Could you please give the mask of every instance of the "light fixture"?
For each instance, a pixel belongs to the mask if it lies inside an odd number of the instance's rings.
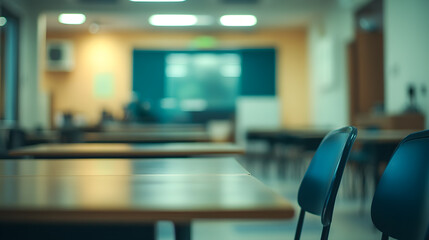
[[[224,26],[254,26],[257,22],[257,20],[255,16],[251,15],[225,15],[220,18],[220,23]]]
[[[76,13],[65,13],[59,15],[58,20],[60,23],[65,24],[76,25],[85,23],[86,17],[84,14]]]
[[[185,0],[129,0],[132,2],[183,2],[187,0]]]
[[[165,14],[159,14],[157,15],[153,15],[149,18],[149,22],[151,25],[158,26],[191,26],[196,24],[197,22],[197,17],[194,15],[185,15]]]
[[[2,27],[6,25],[7,21],[8,20],[4,17],[0,17],[0,27]]]

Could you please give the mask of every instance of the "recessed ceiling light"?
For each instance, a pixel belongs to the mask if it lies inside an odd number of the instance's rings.
[[[225,15],[220,18],[220,23],[225,26],[254,26],[257,22],[257,20],[255,16],[251,15]]]
[[[153,15],[149,18],[149,22],[151,25],[158,26],[191,26],[196,24],[197,22],[197,17],[194,15],[185,15],[165,14],[159,14],[157,15]]]
[[[59,22],[63,24],[69,24],[76,25],[85,23],[86,17],[84,14],[77,13],[67,13],[63,14],[59,14],[61,15],[58,17]]]
[[[187,0],[185,0],[129,0],[132,2],[183,2]]]
[[[5,26],[7,22],[7,19],[4,17],[0,17],[0,27]]]

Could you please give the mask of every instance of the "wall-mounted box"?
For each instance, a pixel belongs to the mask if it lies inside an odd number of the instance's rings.
[[[46,67],[48,71],[72,71],[74,66],[73,51],[73,45],[72,41],[64,40],[48,40],[46,50],[47,50],[46,57],[47,55]]]

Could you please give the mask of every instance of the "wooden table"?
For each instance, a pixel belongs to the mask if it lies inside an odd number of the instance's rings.
[[[108,176],[151,175],[216,175],[220,174],[243,175],[249,175],[249,172],[245,169],[232,157],[206,157],[204,158],[159,158],[153,159],[149,158],[139,159],[36,159],[20,159],[0,160],[0,177],[11,176]]]
[[[280,178],[285,177],[285,173],[286,159],[282,157],[277,157],[274,155],[275,151],[275,146],[280,143],[284,146],[299,146],[302,150],[315,151],[322,140],[330,130],[326,128],[281,128],[257,128],[249,129],[247,133],[247,140],[251,140],[264,141],[269,145],[263,157],[264,161],[262,161],[262,171],[264,175],[267,175],[272,160],[277,159],[277,172]]]
[[[269,128],[251,129],[248,133],[248,137],[263,140],[269,142],[269,153],[272,153],[276,143],[291,144],[296,144],[304,146],[304,148],[316,150],[320,142],[330,130],[326,128],[310,128]],[[375,166],[374,171],[374,177],[377,184],[382,172],[380,169],[380,163],[389,161],[394,150],[403,138],[418,130],[387,130],[383,129],[375,130],[371,130],[359,129],[357,135],[356,144],[366,144],[371,149],[370,154],[375,160],[374,164]],[[269,160],[272,156],[265,157]],[[282,169],[281,165],[278,169]]]
[[[36,144],[47,143],[54,143],[59,141],[59,133],[55,131],[45,131],[47,132],[37,133],[32,133],[34,132],[27,133],[25,138],[26,144],[32,145]]]
[[[318,146],[322,140],[327,134],[332,129],[322,128],[257,128],[251,129],[247,132],[248,139],[258,139],[268,141],[271,150],[274,144],[278,143],[289,144],[298,144],[303,146],[308,149],[313,150],[317,149]]]
[[[83,141],[89,143],[161,143],[184,142],[208,142],[212,141],[210,135],[205,131],[150,131],[146,132],[138,131],[134,132],[128,131],[115,131],[111,132],[91,132],[83,134]]]
[[[326,128],[310,128],[312,127],[306,128],[285,128],[279,127],[281,128],[256,128],[250,129],[248,130],[248,134],[261,136],[262,137],[267,136],[267,137],[283,135],[287,135],[296,137],[307,138],[314,138],[318,137],[318,138],[322,137],[323,138],[329,131],[334,129]]]
[[[82,133],[82,141],[86,142],[101,143],[120,143],[130,143],[179,142],[207,142],[212,141],[211,137],[204,126],[200,124],[115,124],[96,129],[75,129]],[[30,144],[51,143],[60,142],[60,132],[55,130],[44,130],[39,132],[35,131],[29,132],[26,135],[26,141]]]
[[[199,132],[206,131],[205,125],[201,124],[153,124],[125,123],[118,124],[107,124],[101,128],[103,132],[183,132],[188,131]]]
[[[363,143],[369,143],[390,144],[399,144],[402,140],[403,139],[410,134],[417,131],[418,130],[365,130],[359,129],[358,132],[357,141],[359,141]]]
[[[314,138],[323,139],[329,131],[335,129],[317,128],[258,128],[247,131],[249,135],[262,138],[279,137],[293,137],[303,139],[310,139]],[[376,130],[372,130],[358,129],[357,141],[367,142],[384,143],[399,143],[404,137],[418,130],[388,130],[382,129]]]
[[[85,159],[54,160],[20,159],[0,162],[0,222],[15,223],[85,223],[151,223],[161,220],[168,220],[178,223],[176,237],[189,240],[191,221],[198,219],[291,219],[295,214],[292,204],[253,177],[232,158],[208,159],[184,159],[128,160],[124,159],[89,160]]]
[[[373,177],[376,185],[378,183],[384,170],[382,163],[386,164],[388,163],[398,144],[407,136],[412,133],[418,130],[358,130],[358,135],[356,140],[357,144],[366,145],[370,156],[374,161],[369,163],[374,166]]]
[[[44,158],[48,157],[61,158],[131,158],[154,157],[185,157],[203,155],[220,155],[243,154],[244,150],[243,148],[233,144],[221,143],[168,143],[146,144],[133,144],[111,143],[100,144],[90,143],[76,144],[43,144],[19,148],[9,152],[9,156],[27,156],[37,158]]]

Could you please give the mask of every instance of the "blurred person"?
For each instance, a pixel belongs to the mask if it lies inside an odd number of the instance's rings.
[[[141,102],[137,93],[133,91],[132,99],[130,103],[126,106],[124,110],[125,112],[124,116],[124,120],[127,122],[154,122],[157,120],[156,119],[151,112],[151,105],[149,101],[147,101]]]

